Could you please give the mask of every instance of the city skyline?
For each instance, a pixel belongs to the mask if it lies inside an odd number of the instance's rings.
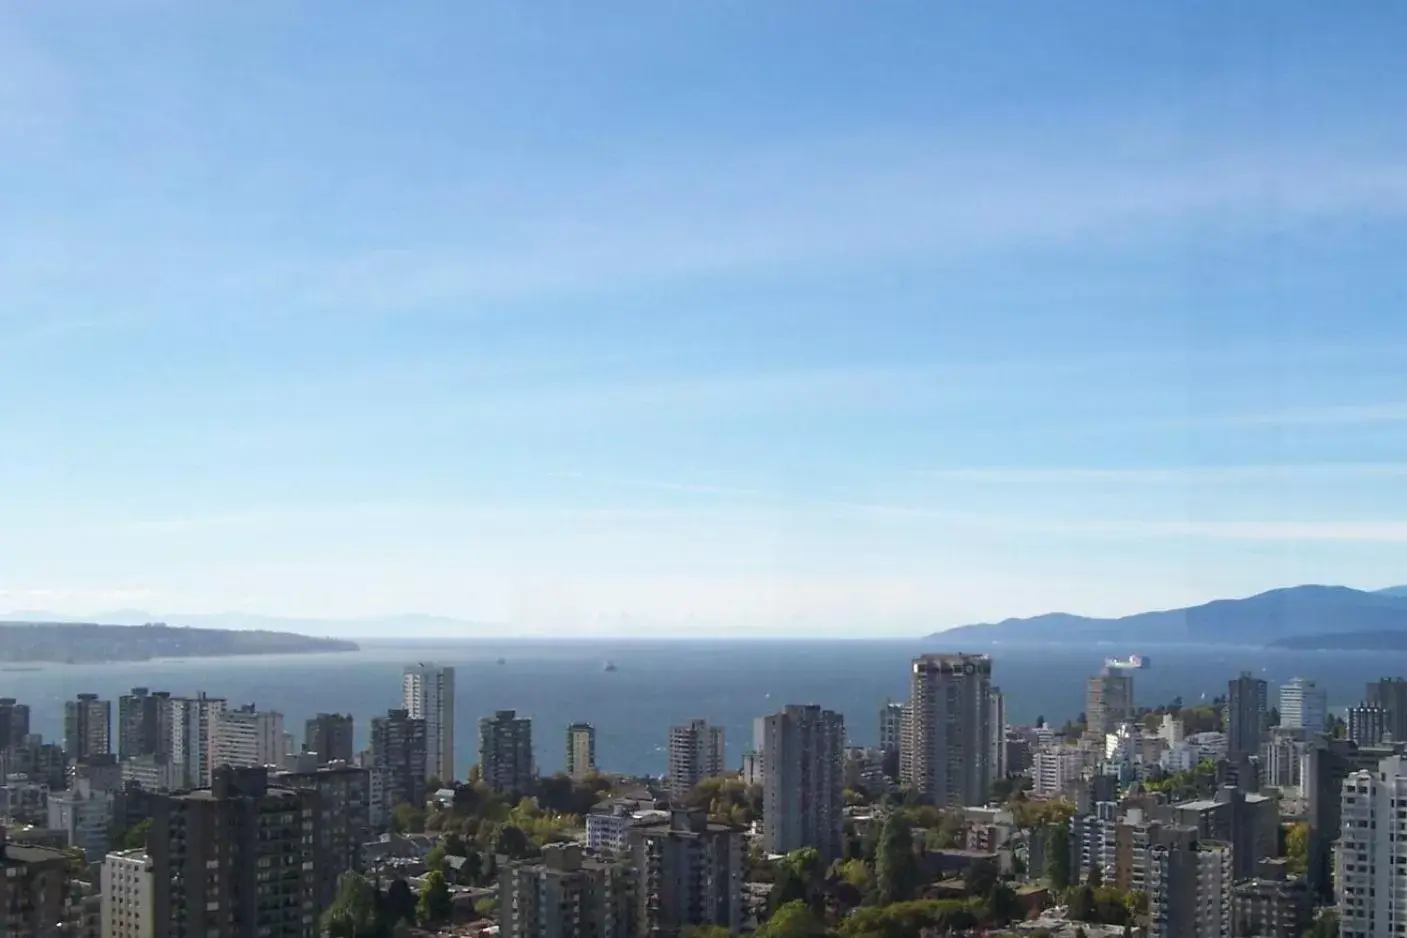
[[[985,8],[720,3],[682,9],[629,1],[616,17],[433,3],[409,18],[385,11],[74,0],[15,9],[0,40],[0,172],[7,180],[0,278],[0,431],[18,457],[0,468],[0,610],[238,612],[334,620],[424,612],[536,634],[918,635],[949,625],[1059,610],[1116,615],[1311,582],[1390,587],[1407,567],[1407,395],[1396,261],[1407,238],[1407,139],[1389,116],[1407,107],[1398,48],[1407,11],[1381,5],[1352,18],[1301,3],[1030,9],[1015,19]]]

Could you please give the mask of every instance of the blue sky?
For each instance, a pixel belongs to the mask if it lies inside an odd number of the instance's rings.
[[[169,613],[231,610],[339,618],[415,611],[505,624],[507,631],[895,635],[1055,608],[1110,615],[1311,581],[1380,588],[1407,579],[1407,80],[1400,52],[1407,7],[1249,4],[744,2],[314,4],[59,0],[10,6],[0,24],[0,605],[84,615],[129,606]]]

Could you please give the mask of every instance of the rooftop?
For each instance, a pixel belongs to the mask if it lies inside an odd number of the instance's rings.
[[[55,861],[68,863],[68,856],[64,851],[52,848],[25,844],[6,843],[3,848],[3,862],[7,864],[36,864]]]

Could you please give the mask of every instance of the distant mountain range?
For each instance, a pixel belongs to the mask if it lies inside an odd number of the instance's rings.
[[[1029,618],[962,626],[928,636],[949,643],[955,640],[974,643],[1116,642],[1139,646],[1176,643],[1289,647],[1303,649],[1401,649],[1407,646],[1407,585],[1371,592],[1339,586],[1304,585],[1279,589],[1240,599],[1222,599],[1187,608],[1149,612],[1117,618],[1094,618],[1064,613],[1052,613]]]
[[[502,634],[502,627],[432,615],[412,614],[346,619],[327,619],[273,616],[245,613],[160,613],[142,610],[119,609],[78,617],[37,610],[23,610],[0,614],[0,622],[101,623],[116,625],[142,625],[153,622],[163,622],[173,626],[240,631],[263,630],[357,638],[404,636],[431,637],[459,637],[477,634]]]
[[[120,661],[141,661],[156,658],[197,658],[236,655],[299,654],[351,651],[359,650],[356,643],[340,639],[314,638],[298,634],[265,630],[226,630],[174,627],[161,624],[121,625],[35,621],[0,622],[0,661],[12,663],[104,663]]]

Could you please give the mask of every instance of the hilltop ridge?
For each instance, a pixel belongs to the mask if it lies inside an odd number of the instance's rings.
[[[148,660],[154,658],[195,658],[240,655],[299,654],[353,651],[360,650],[355,642],[339,639],[312,637],[294,633],[260,630],[226,630],[172,626],[161,623],[138,625],[119,625],[41,621],[0,621],[0,661],[15,663],[95,663]]]
[[[1407,640],[1407,586],[1368,592],[1343,586],[1303,585],[1272,590],[1240,599],[1219,599],[1185,608],[1146,612],[1115,618],[1101,618],[1059,613],[962,626],[931,634],[928,638],[985,642],[1114,641],[1139,644],[1198,643],[1213,645],[1258,645],[1317,649],[1399,647]]]

